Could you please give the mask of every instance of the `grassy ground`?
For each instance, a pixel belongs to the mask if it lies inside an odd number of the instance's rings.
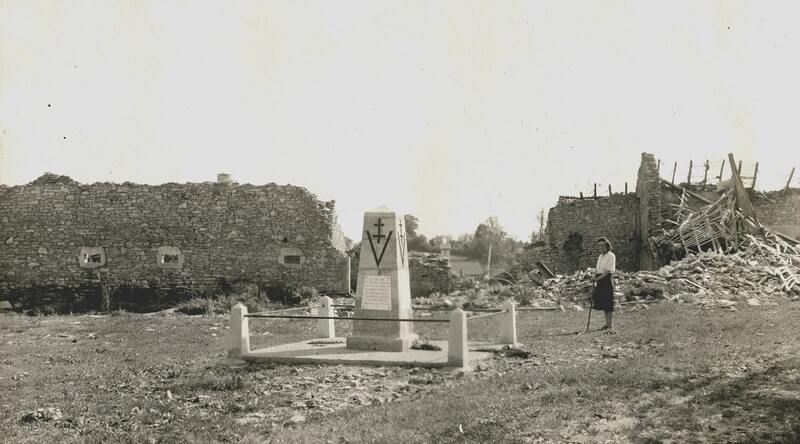
[[[800,357],[798,344],[800,304],[783,302],[776,307],[741,307],[740,311],[706,310],[675,303],[654,304],[648,309],[617,312],[615,336],[595,331],[577,335],[585,326],[586,312],[519,312],[519,338],[532,353],[528,359],[497,359],[464,376],[454,372],[391,368],[240,365],[225,361],[227,318],[218,316],[145,316],[141,315],[22,317],[0,317],[0,437],[12,442],[384,442],[800,442]],[[258,321],[251,322],[253,344],[260,346],[313,337],[313,321]],[[475,339],[488,338],[490,322],[470,324]],[[440,329],[421,332],[433,338],[443,333]],[[595,327],[601,326],[601,316],[595,316]]]

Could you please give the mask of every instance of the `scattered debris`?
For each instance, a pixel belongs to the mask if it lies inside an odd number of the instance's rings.
[[[40,408],[35,411],[24,414],[21,419],[22,422],[29,423],[44,421],[59,421],[63,419],[62,411],[58,408],[50,407],[45,408]]]
[[[420,350],[437,351],[442,350],[440,346],[432,343],[426,338],[422,338],[414,341],[411,346],[412,349]]]

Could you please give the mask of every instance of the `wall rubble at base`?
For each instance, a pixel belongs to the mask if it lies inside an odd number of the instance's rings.
[[[445,294],[449,293],[451,286],[451,269],[446,258],[440,257],[434,254],[412,253],[409,259],[411,297],[427,297],[432,293],[437,292]]]
[[[201,294],[239,283],[269,284],[280,283],[314,287],[322,291],[344,291],[348,289],[348,258],[344,252],[344,237],[337,223],[333,201],[323,202],[303,188],[296,186],[202,183],[150,185],[102,183],[82,185],[66,177],[48,174],[25,186],[0,186],[0,298],[26,305],[25,296],[38,294],[76,306],[97,304],[91,298],[104,298],[103,289],[149,289],[168,299],[185,293]],[[105,263],[95,268],[79,266],[81,247],[103,247]],[[159,247],[176,247],[182,255],[180,268],[159,265]],[[299,252],[302,258],[286,257]],[[162,248],[162,252],[176,251]]]

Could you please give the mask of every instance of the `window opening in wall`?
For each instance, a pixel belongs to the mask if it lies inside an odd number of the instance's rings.
[[[103,247],[81,247],[77,258],[79,266],[83,268],[96,268],[105,265],[106,259],[105,253]]]
[[[180,256],[177,254],[165,254],[161,256],[162,262],[161,260],[162,264],[177,263],[179,262]]]
[[[286,265],[294,267],[301,266],[305,262],[305,258],[302,250],[292,247],[280,247],[280,254],[278,258],[280,264]]]
[[[90,254],[86,253],[85,255],[84,253],[84,263],[87,263],[98,264],[102,262],[102,255],[98,253],[94,254]]]
[[[582,236],[576,233],[571,233],[568,238],[563,247],[567,254],[572,255],[580,255],[582,252],[582,244],[583,240]]]
[[[183,267],[184,258],[182,253],[179,248],[171,246],[162,246],[158,248],[157,257],[157,265],[162,268],[179,269]]]

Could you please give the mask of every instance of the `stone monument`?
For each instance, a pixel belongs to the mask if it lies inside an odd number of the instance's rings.
[[[355,305],[355,318],[411,319],[413,314],[411,303],[407,245],[403,216],[384,206],[364,213],[364,229],[362,235]],[[415,338],[413,322],[355,320],[352,336],[347,338],[347,348],[362,350],[391,351],[407,351]]]

